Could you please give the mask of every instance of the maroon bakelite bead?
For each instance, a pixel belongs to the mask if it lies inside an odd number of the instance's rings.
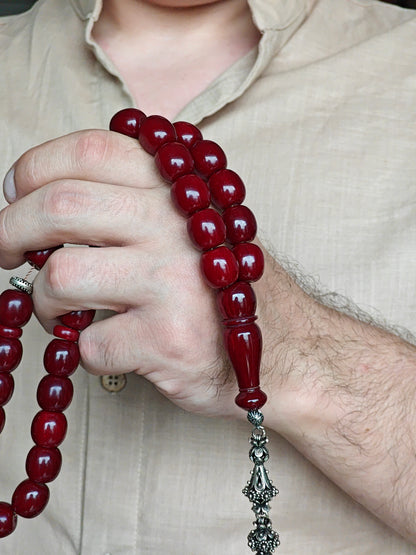
[[[0,406],[6,405],[11,398],[13,394],[14,388],[14,380],[11,374],[4,372],[0,372]]]
[[[95,310],[87,310],[85,311],[73,311],[59,317],[61,321],[65,326],[81,331],[90,325],[95,315]]]
[[[57,337],[61,339],[63,339],[74,342],[78,341],[79,337],[79,333],[77,330],[64,326],[60,325],[56,325],[53,330],[53,334]]]
[[[171,197],[174,204],[183,214],[188,216],[197,211],[209,207],[210,203],[210,192],[204,180],[194,174],[188,174],[181,177],[174,182],[171,188]]]
[[[193,214],[188,220],[187,227],[190,238],[196,247],[202,250],[209,250],[223,243],[225,240],[226,231],[224,223],[221,217],[217,211],[211,208],[207,208]]]
[[[53,339],[46,348],[43,361],[46,371],[56,376],[64,377],[71,376],[77,368],[79,364],[80,358],[79,348],[77,344],[71,341],[60,339]]]
[[[225,320],[232,319],[247,318],[254,315],[256,310],[256,296],[251,286],[247,283],[239,281],[229,287],[218,292],[217,301],[221,314]]]
[[[6,415],[4,410],[1,406],[0,408],[0,434],[3,430],[5,425],[6,418]]]
[[[34,442],[38,445],[44,447],[56,447],[61,444],[65,438],[67,429],[67,421],[65,416],[63,413],[46,411],[42,410],[37,413],[33,419],[31,427],[31,435]]]
[[[8,327],[0,325],[0,337],[9,338],[20,338],[22,334],[22,329],[20,328]]]
[[[45,508],[49,500],[49,488],[44,484],[35,482],[29,479],[26,479],[17,486],[12,497],[12,505],[15,512],[19,515],[25,518],[33,518],[39,515]]]
[[[161,146],[158,150],[155,156],[155,163],[163,179],[169,182],[172,182],[181,176],[191,173],[193,171],[194,163],[193,159],[188,149],[182,144],[178,142],[170,142]]]
[[[17,339],[11,338],[0,338],[0,372],[10,372],[14,370],[19,364],[21,360],[23,351],[21,342]]]
[[[37,400],[39,405],[43,410],[50,411],[63,411],[68,407],[72,400],[73,394],[73,384],[69,378],[51,375],[47,375],[43,377],[38,386],[37,393]]]
[[[21,291],[9,289],[2,292],[0,296],[0,324],[6,327],[20,327],[26,324],[29,320],[33,311],[33,303],[30,295]]]
[[[267,400],[267,396],[259,387],[251,389],[239,391],[241,392],[235,397],[235,402],[239,407],[248,411],[253,410],[258,410],[263,407]]]
[[[262,250],[256,244],[250,243],[240,243],[233,248],[233,252],[239,264],[239,280],[253,282],[258,280],[263,275],[264,269],[264,256]]]
[[[182,143],[189,149],[198,141],[202,140],[202,134],[200,130],[194,125],[190,123],[182,121],[173,123],[173,125],[177,134],[177,141]]]
[[[238,276],[238,264],[231,250],[224,246],[220,246],[212,250],[203,253],[201,257],[201,264],[202,272],[208,284],[214,288],[223,288],[228,286],[235,282]]]
[[[36,251],[29,251],[25,252],[24,256],[26,260],[30,265],[38,270],[40,270],[44,265],[53,252],[63,247],[63,245],[53,247]]]
[[[210,177],[213,173],[226,167],[227,161],[225,153],[217,143],[209,140],[201,140],[194,145],[191,150],[191,153],[194,159],[196,171],[205,178]]]
[[[137,138],[142,121],[146,118],[145,114],[140,110],[133,108],[128,108],[118,111],[112,118],[109,126],[110,130],[130,137]]]
[[[176,141],[176,132],[172,124],[164,117],[156,115],[152,115],[143,120],[141,125],[138,136],[139,141],[144,150],[150,154],[154,155],[159,148],[163,144],[170,142]]]
[[[257,231],[257,226],[255,217],[251,210],[247,207],[242,205],[238,205],[227,208],[222,215],[227,229],[227,241],[233,244],[244,242],[249,242],[253,240]]]
[[[62,457],[60,451],[55,447],[44,447],[36,445],[29,451],[26,460],[26,471],[29,478],[36,482],[45,483],[53,481],[56,478],[60,471],[62,463]]]
[[[0,502],[0,539],[9,535],[15,530],[17,523],[17,517],[14,511],[12,506],[8,503],[4,502]]]
[[[210,178],[208,184],[211,194],[212,203],[219,209],[223,210],[231,206],[240,204],[244,201],[245,195],[245,187],[243,182],[235,171],[228,169],[223,169],[213,174]]]

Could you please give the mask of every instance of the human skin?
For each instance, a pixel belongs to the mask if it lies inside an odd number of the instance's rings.
[[[99,249],[73,248],[56,251],[36,279],[33,297],[37,315],[48,330],[56,316],[71,310],[94,308],[114,310],[114,316],[92,325],[81,334],[80,347],[84,368],[95,374],[138,373],[150,380],[162,393],[184,409],[209,416],[245,417],[233,402],[237,387],[221,346],[221,330],[212,292],[204,283],[199,270],[199,254],[192,246],[186,234],[184,219],[171,206],[168,189],[155,171],[152,158],[144,153],[136,141],[111,132],[92,130],[77,132],[41,145],[24,154],[14,165],[16,199],[0,213],[0,264],[7,269],[22,264],[23,252],[65,242],[104,247]],[[270,399],[264,409],[268,426],[284,436],[344,490],[404,536],[416,543],[415,512],[415,387],[416,348],[396,336],[326,307],[304,292],[267,252],[265,277],[255,286],[259,304],[259,319],[265,342],[261,381]],[[165,116],[175,111],[174,103],[166,106]]]

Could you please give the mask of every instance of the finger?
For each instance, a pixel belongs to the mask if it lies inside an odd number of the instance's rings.
[[[77,132],[46,142],[27,151],[16,161],[4,184],[5,196],[11,201],[21,198],[32,191],[53,181],[65,179],[72,179],[121,184],[131,187],[153,187],[162,185],[162,181],[148,154],[142,149],[136,140],[113,132],[101,130],[86,130]],[[11,180],[14,176],[15,195],[11,194],[12,185]]]

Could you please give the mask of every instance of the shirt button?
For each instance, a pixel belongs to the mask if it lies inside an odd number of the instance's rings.
[[[127,382],[127,377],[123,374],[118,375],[106,375],[100,377],[101,384],[105,390],[112,393],[116,393],[121,391],[125,386]]]

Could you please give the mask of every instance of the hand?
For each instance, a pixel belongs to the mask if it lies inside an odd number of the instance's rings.
[[[114,314],[107,319],[94,323],[82,332],[79,343],[83,367],[95,375],[135,372],[146,377],[166,396],[185,409],[208,415],[241,414],[232,401],[237,391],[232,370],[227,369],[223,354],[221,330],[213,293],[203,281],[199,267],[200,253],[194,249],[187,235],[185,219],[176,212],[169,197],[169,189],[156,171],[152,157],[144,152],[137,141],[112,132],[94,130],[74,133],[36,147],[25,153],[14,165],[16,200],[0,213],[0,263],[3,268],[14,268],[24,261],[23,252],[65,243],[94,246],[99,248],[72,247],[56,250],[35,279],[33,297],[36,315],[47,330],[51,330],[56,317],[72,310],[109,309]]]

